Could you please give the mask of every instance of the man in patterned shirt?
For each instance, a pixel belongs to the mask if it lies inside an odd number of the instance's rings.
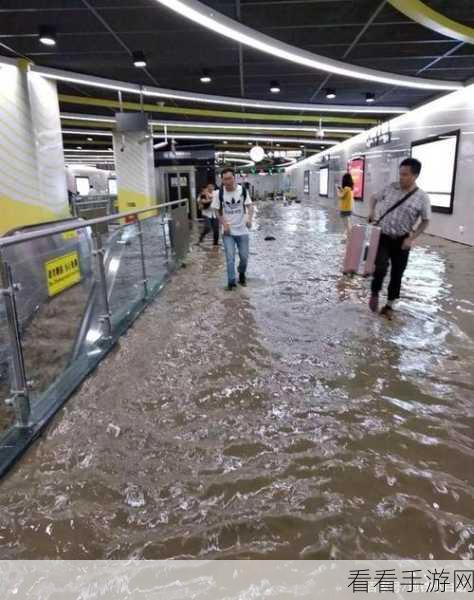
[[[370,201],[369,223],[382,217],[380,224],[381,235],[371,289],[370,308],[373,312],[377,312],[379,304],[379,294],[382,288],[384,279],[387,273],[390,261],[391,269],[387,303],[380,313],[391,319],[393,315],[393,304],[400,296],[402,278],[408,262],[410,251],[414,242],[428,227],[431,214],[430,200],[428,194],[416,186],[416,181],[421,171],[422,164],[417,159],[407,158],[401,163],[399,173],[399,183],[394,183],[390,185],[381,192],[373,195]],[[410,192],[414,192],[402,204],[384,217],[386,212]]]

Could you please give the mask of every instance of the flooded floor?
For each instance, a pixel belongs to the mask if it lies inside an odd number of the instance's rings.
[[[0,486],[0,558],[303,558],[474,558],[474,294],[473,249],[429,237],[413,252],[396,320],[390,322],[370,314],[366,306],[369,281],[341,276],[342,230],[334,210],[309,204],[287,206],[262,205],[252,237],[248,288],[226,292],[222,250],[194,247],[186,269],[179,272],[57,418]]]

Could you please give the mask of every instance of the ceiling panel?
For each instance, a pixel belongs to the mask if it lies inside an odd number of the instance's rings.
[[[237,96],[241,93],[238,47],[236,43],[186,20],[152,0],[89,0],[106,24],[102,23],[81,0],[2,0],[0,7],[0,42],[8,47],[1,51],[11,55],[27,55],[40,64],[148,85],[153,81],[170,88]],[[241,15],[244,23],[290,44],[333,58],[364,66],[411,75],[434,63],[422,73],[426,77],[466,80],[474,75],[474,48],[466,44],[447,58],[436,60],[454,48],[458,43],[410,21],[387,3],[353,47],[354,41],[380,5],[380,0],[241,0]],[[337,89],[337,102],[364,104],[365,92],[374,92],[382,104],[414,105],[432,96],[434,92],[392,87],[359,80],[331,76],[325,84],[328,75],[243,47],[244,92],[247,97],[296,101],[326,102],[325,86]],[[453,18],[474,25],[474,2],[470,0],[429,0],[429,5]],[[39,44],[36,34],[39,24],[53,24],[58,30],[58,44],[53,50]],[[207,5],[235,18],[237,5],[235,0],[207,0]],[[134,50],[144,50],[148,59],[148,74],[133,67],[129,52]],[[200,84],[199,77],[203,68],[211,69],[213,80],[210,85]],[[270,79],[278,79],[282,91],[276,98],[268,91]]]

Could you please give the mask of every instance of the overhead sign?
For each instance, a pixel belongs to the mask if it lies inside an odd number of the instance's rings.
[[[173,160],[181,160],[185,159],[196,160],[214,160],[214,148],[210,149],[199,150],[185,151],[175,151],[177,152],[169,151],[159,152],[155,154],[156,158],[160,161]]]
[[[45,269],[48,291],[48,295],[51,297],[56,295],[78,283],[81,281],[81,274],[80,269],[79,256],[76,250],[65,255],[53,259],[45,263]]]
[[[180,176],[180,187],[186,187],[188,184],[188,180],[186,176]],[[173,176],[172,178],[171,176],[171,187],[175,187],[174,188],[178,187],[178,178],[177,176]]]
[[[148,118],[146,114],[142,112],[119,112],[115,114],[116,126],[116,130],[121,133],[125,132],[148,131],[149,126],[148,122]]]
[[[366,142],[366,146],[369,148],[390,143],[391,139],[391,134],[390,123],[388,122],[382,124],[378,126],[373,130],[367,134]]]

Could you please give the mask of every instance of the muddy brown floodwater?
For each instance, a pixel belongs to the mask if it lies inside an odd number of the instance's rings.
[[[253,235],[248,288],[225,292],[223,256],[209,247],[194,248],[187,264],[58,415],[45,434],[0,485],[0,558],[320,558],[474,558],[474,398],[474,282],[473,249],[427,237],[413,253],[397,318],[392,323],[370,314],[366,308],[368,281],[340,276],[343,247],[340,225],[332,208],[308,203],[287,207],[262,204]],[[263,241],[270,234],[276,241]]]

